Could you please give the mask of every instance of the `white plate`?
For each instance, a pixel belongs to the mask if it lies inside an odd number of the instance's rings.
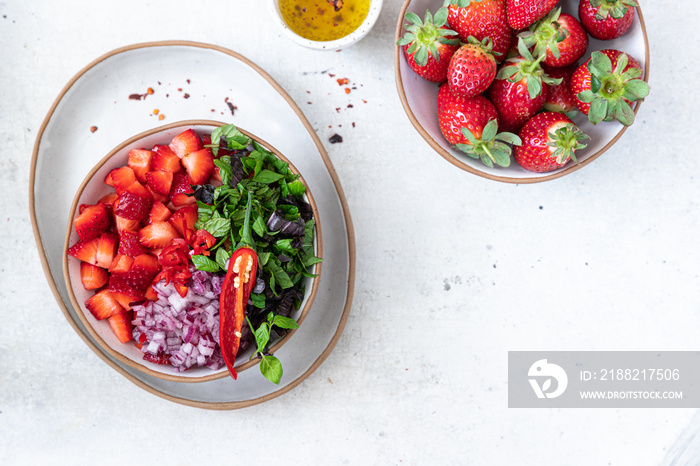
[[[437,153],[454,165],[468,172],[494,180],[513,183],[532,183],[554,179],[575,171],[590,163],[611,147],[622,135],[627,128],[618,122],[603,122],[595,126],[590,123],[585,115],[578,113],[572,120],[591,138],[586,141],[587,147],[576,152],[578,164],[570,163],[558,170],[545,173],[535,173],[524,169],[516,163],[511,163],[511,167],[487,167],[481,161],[470,158],[459,151],[452,148],[440,131],[437,119],[437,85],[421,78],[411,70],[400,47],[395,46],[395,70],[397,89],[404,108],[413,126]],[[649,46],[641,8],[638,7],[633,24],[624,36],[611,41],[601,41],[591,37],[587,52],[579,63],[588,59],[593,51],[611,48],[617,49],[629,54],[637,60],[644,71],[644,80],[648,82],[649,72]],[[404,34],[404,17],[407,12],[412,12],[423,18],[427,8],[433,13],[443,4],[438,0],[406,0],[399,15],[396,31],[396,40]],[[569,13],[578,19],[578,0],[562,0],[556,5],[561,6],[563,12]],[[640,102],[634,106],[635,114],[640,109]]]
[[[113,51],[97,59],[77,74],[63,89],[43,122],[35,144],[30,177],[30,210],[35,236],[46,277],[67,320],[89,347],[113,368],[137,385],[170,401],[208,409],[235,409],[267,401],[294,388],[320,365],[332,350],[341,334],[350,309],[354,290],[355,246],[351,219],[343,191],[329,158],[317,136],[299,108],[282,88],[266,73],[243,56],[223,48],[201,43],[171,41],[132,45]],[[119,362],[100,349],[79,320],[64,283],[62,268],[63,242],[73,197],[90,168],[120,142],[137,133],[178,120],[214,118],[239,125],[271,143],[300,170],[315,196],[324,231],[324,261],[320,287],[312,310],[294,337],[276,353],[284,368],[284,375],[279,387],[266,380],[255,369],[242,372],[236,381],[226,378],[194,384],[172,382],[144,374]],[[134,94],[146,95],[141,100],[129,97]]]

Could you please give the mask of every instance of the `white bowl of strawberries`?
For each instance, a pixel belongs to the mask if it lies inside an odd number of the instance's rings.
[[[321,267],[321,242],[318,212],[310,191],[293,165],[266,142],[234,126],[212,121],[192,120],[159,127],[130,138],[111,151],[88,173],[73,201],[65,244],[64,273],[71,300],[81,321],[103,350],[124,364],[161,379],[182,382],[201,382],[233,375],[259,363],[263,376],[279,384],[283,369],[274,354],[292,335],[309,311],[316,293]],[[233,262],[244,251],[251,258],[247,268]]]
[[[446,160],[465,171],[493,180],[514,183],[532,183],[554,179],[570,173],[590,163],[610,148],[633,123],[641,103],[648,94],[649,48],[641,10],[636,0],[406,0],[397,23],[395,61],[397,90],[408,117],[421,136]]]

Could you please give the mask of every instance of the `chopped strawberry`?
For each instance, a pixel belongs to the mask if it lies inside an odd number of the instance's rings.
[[[107,318],[120,312],[124,312],[124,309],[116,300],[108,289],[103,289],[85,301],[85,307],[91,312],[96,319],[101,320]]]
[[[122,254],[117,254],[114,259],[108,270],[112,274],[124,273],[128,272],[131,267],[135,258]]]
[[[178,231],[167,221],[165,222],[154,222],[142,228],[139,232],[139,239],[142,245],[151,248],[162,248],[168,245],[172,239],[179,237]]]
[[[128,186],[120,196],[118,204],[114,212],[117,215],[130,220],[140,220],[147,217],[154,201],[153,196],[150,191],[137,181]]]
[[[123,286],[135,290],[143,294],[150,285],[155,277],[160,272],[161,267],[157,259],[149,254],[142,254],[134,259],[128,271],[124,273],[117,273],[113,272],[110,278],[110,287],[112,281],[119,283]],[[119,290],[123,292],[126,288]]]
[[[166,145],[156,145],[153,149],[155,152],[152,165],[152,170],[161,170],[175,173],[181,170],[180,158]]]
[[[185,155],[182,159],[182,164],[189,176],[191,184],[198,185],[206,183],[210,178],[214,169],[214,159],[210,149],[206,148]]]
[[[198,208],[195,204],[191,204],[174,211],[168,220],[170,223],[177,231],[180,236],[186,237],[185,230],[190,230],[193,234],[195,229],[194,225],[198,217]]]
[[[132,306],[131,307],[132,303],[136,303],[144,301],[144,297],[142,294],[132,295],[128,293],[110,290],[113,296],[126,311],[131,310]]]
[[[101,198],[98,202],[98,204],[103,204],[107,205],[110,210],[117,199],[119,195],[115,192],[110,192]]]
[[[191,195],[194,191],[190,183],[189,177],[184,173],[176,173],[174,176],[170,196],[171,201],[174,206],[178,207],[190,204],[196,204],[196,199]]]
[[[126,343],[132,340],[133,325],[131,323],[131,315],[127,312],[119,312],[109,317],[108,320],[114,334],[121,343]]]
[[[80,276],[83,287],[87,290],[99,289],[107,283],[110,274],[105,269],[86,262],[80,262]]]
[[[67,254],[76,258],[81,261],[96,265],[96,257],[100,239],[98,237],[87,241],[79,241],[67,250]]]
[[[152,160],[155,152],[144,149],[132,149],[128,155],[128,166],[133,169],[137,180],[142,183],[146,183],[146,173],[150,171],[152,166]]]
[[[155,201],[159,202],[164,203],[164,204],[169,202],[169,195],[165,195],[153,192],[151,188],[147,186],[146,187],[151,194],[154,200]]]
[[[143,359],[150,362],[157,364],[164,365],[171,365],[170,359],[171,355],[170,357],[167,353],[160,352],[156,355],[152,355],[154,354],[147,352],[143,354]]]
[[[153,206],[149,215],[149,223],[160,221],[167,221],[171,214],[170,210],[164,203],[156,201]]]
[[[132,285],[130,280],[128,277],[128,270],[127,273],[114,273],[109,277],[108,284],[108,289],[122,306],[126,309],[131,302],[143,300],[145,295],[144,291]]]
[[[122,166],[112,170],[105,179],[105,183],[115,188],[116,192],[120,195],[129,186],[136,181],[136,176],[132,168],[128,166]]]
[[[115,215],[115,222],[117,229],[120,233],[124,231],[132,231],[137,232],[140,228],[141,223],[140,220],[136,220],[128,219]]]
[[[168,147],[179,156],[178,157],[182,158],[188,154],[199,150],[203,148],[203,142],[199,135],[193,129],[188,129],[173,138]]]
[[[78,235],[81,240],[86,241],[97,237],[102,233],[108,230],[111,224],[111,216],[109,210],[105,204],[98,204],[85,206],[80,214],[74,219],[74,226]]]
[[[149,252],[140,242],[138,232],[130,231],[122,231],[119,240],[118,254],[133,257]]]
[[[118,235],[110,233],[104,233],[99,237],[99,241],[95,259],[95,265],[106,269],[110,267],[116,255],[119,242],[119,238]]]
[[[146,291],[145,296],[146,299],[153,301],[157,301],[159,298],[157,293],[153,286],[149,286]]]
[[[173,173],[168,171],[158,170],[147,172],[145,175],[147,186],[155,193],[165,195],[169,195],[173,180]]]

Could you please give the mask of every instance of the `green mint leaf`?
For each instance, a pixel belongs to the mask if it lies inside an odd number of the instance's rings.
[[[283,316],[279,315],[274,315],[273,325],[274,325],[280,328],[289,329],[295,329],[300,328],[298,324],[295,320],[288,317]]]
[[[266,355],[261,358],[260,364],[260,370],[263,376],[267,379],[276,384],[280,383],[283,373],[282,366],[280,362],[275,356],[270,355]]]
[[[284,174],[276,173],[268,169],[264,169],[254,176],[253,180],[263,184],[269,184],[284,178]]]
[[[195,255],[191,257],[193,263],[198,270],[209,272],[219,272],[222,268],[218,263],[203,255]]]
[[[231,221],[228,219],[220,217],[213,217],[207,221],[203,223],[202,228],[209,232],[213,236],[216,238],[222,238],[228,235],[230,231],[231,227]]]
[[[265,350],[270,338],[270,327],[269,323],[264,322],[259,328],[254,331],[254,335],[256,343],[257,348],[257,352],[262,354]]]

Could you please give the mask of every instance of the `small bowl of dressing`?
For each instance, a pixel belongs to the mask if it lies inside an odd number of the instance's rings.
[[[320,50],[338,50],[351,45],[363,38],[371,29],[374,25],[382,8],[383,0],[267,0],[278,25],[288,37],[298,44],[311,49]]]

